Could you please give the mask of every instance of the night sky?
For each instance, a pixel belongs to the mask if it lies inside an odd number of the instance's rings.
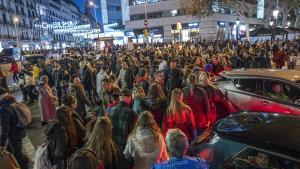
[[[85,6],[86,0],[75,0],[75,2],[80,9],[82,13],[83,12],[84,14],[85,10]],[[101,12],[99,8],[96,8],[97,19],[100,24],[102,23],[102,21]],[[91,9],[91,13],[94,17],[94,11],[92,7],[89,9]],[[100,0],[94,0],[93,1],[95,2],[96,1],[97,4],[101,3],[100,2]]]

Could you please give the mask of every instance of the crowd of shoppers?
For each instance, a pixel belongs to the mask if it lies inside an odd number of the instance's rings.
[[[24,100],[29,96],[30,102],[34,102],[35,98],[34,90],[38,87],[38,96],[42,125],[47,125],[47,133],[46,131],[49,158],[52,165],[60,169],[70,168],[77,169],[81,164],[89,169],[102,168],[109,169],[130,168],[137,169],[164,168],[177,167],[206,169],[209,165],[203,159],[185,156],[185,152],[189,143],[215,122],[229,114],[228,106],[223,96],[214,83],[214,79],[224,71],[241,68],[271,68],[273,63],[277,69],[284,67],[286,60],[292,69],[295,53],[299,53],[299,44],[292,42],[276,42],[272,47],[269,42],[251,44],[247,42],[221,41],[212,42],[203,41],[199,43],[193,43],[159,44],[148,46],[141,45],[133,46],[134,50],[127,50],[126,46],[112,46],[100,51],[89,48],[69,48],[69,54],[59,59],[47,58],[45,62],[34,65],[24,62],[20,71],[16,69],[13,62],[11,70],[18,75],[20,87],[22,91]],[[3,90],[0,100],[0,104],[9,104],[14,98],[8,98]],[[26,169],[26,163],[19,159],[22,169]],[[0,146],[4,146],[6,139],[1,139]],[[7,136],[12,142],[16,140]]]

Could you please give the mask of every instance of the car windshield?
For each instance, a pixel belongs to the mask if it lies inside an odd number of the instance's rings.
[[[201,144],[197,144],[193,146],[190,147],[187,154],[192,156],[197,155],[206,160],[210,165],[210,169],[219,169],[221,163],[225,161],[228,158],[239,152],[245,148],[247,146],[244,144],[240,143],[225,139],[224,139],[213,133],[213,135],[211,139],[206,142],[202,142]]]
[[[259,114],[257,113],[255,114],[254,112],[252,113],[256,115],[250,116],[248,115],[246,111],[245,113],[241,113],[240,116],[238,116],[230,118],[226,118],[221,121],[217,126],[217,130],[223,132],[242,131],[246,131],[250,129],[258,127],[274,121],[274,117],[276,117],[276,115],[268,113],[263,113]]]

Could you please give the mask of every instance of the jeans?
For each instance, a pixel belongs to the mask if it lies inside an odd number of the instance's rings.
[[[10,149],[17,161],[21,168],[22,169],[28,169],[28,161],[29,161],[27,157],[23,154],[22,149],[22,138],[25,137],[26,133],[25,129],[21,130],[23,131],[18,131],[18,134],[15,134],[9,138],[9,141]]]
[[[13,79],[14,83],[18,83],[19,82],[18,73],[13,73]]]
[[[88,91],[86,92],[89,99],[93,107],[95,106],[95,100],[94,91],[92,90],[90,91]]]
[[[29,99],[27,97],[28,93],[26,87],[24,85],[20,85],[20,88],[23,95],[23,101],[27,101]]]
[[[61,105],[62,93],[62,87],[56,87],[56,94],[58,98],[58,105]]]
[[[35,95],[33,89],[34,91],[35,86],[33,85],[28,85],[27,87],[27,91],[30,101],[30,102],[34,102],[35,99],[37,99]]]

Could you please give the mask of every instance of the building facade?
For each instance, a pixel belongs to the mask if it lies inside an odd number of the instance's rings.
[[[38,15],[36,11],[36,0],[0,0],[0,37],[1,47],[5,48],[18,45],[28,49],[29,48],[39,41],[40,33],[36,32],[34,26]]]
[[[147,14],[149,33],[151,42],[165,42],[184,41],[206,39],[214,40],[217,39],[235,39],[237,30],[236,21],[239,17],[234,10],[219,7],[212,16],[200,19],[195,17],[184,15],[180,7],[180,0],[149,0],[145,7],[145,0],[129,0],[129,9],[130,19],[125,23],[126,35],[130,36],[136,42],[142,43],[144,38],[143,33],[143,29],[145,28],[144,21]],[[250,26],[265,24],[262,19],[250,18]],[[239,27],[239,33],[245,31],[244,23],[241,19],[241,23]]]
[[[103,25],[118,23],[118,25],[124,25],[125,22],[124,21],[123,17],[122,12],[124,9],[124,0],[100,0],[99,11],[100,9],[102,20],[101,18],[102,23],[99,23]],[[97,0],[96,2],[98,2]]]
[[[72,33],[65,31],[57,31],[57,29],[64,29],[73,28],[80,25],[90,23],[91,19],[86,17],[79,9],[77,5],[73,1],[69,0],[37,0],[37,10],[39,15],[40,20],[39,25],[36,25],[37,31],[41,33],[41,45],[45,48],[63,48],[71,46],[74,46],[80,42],[83,39],[79,37],[73,37]]]

